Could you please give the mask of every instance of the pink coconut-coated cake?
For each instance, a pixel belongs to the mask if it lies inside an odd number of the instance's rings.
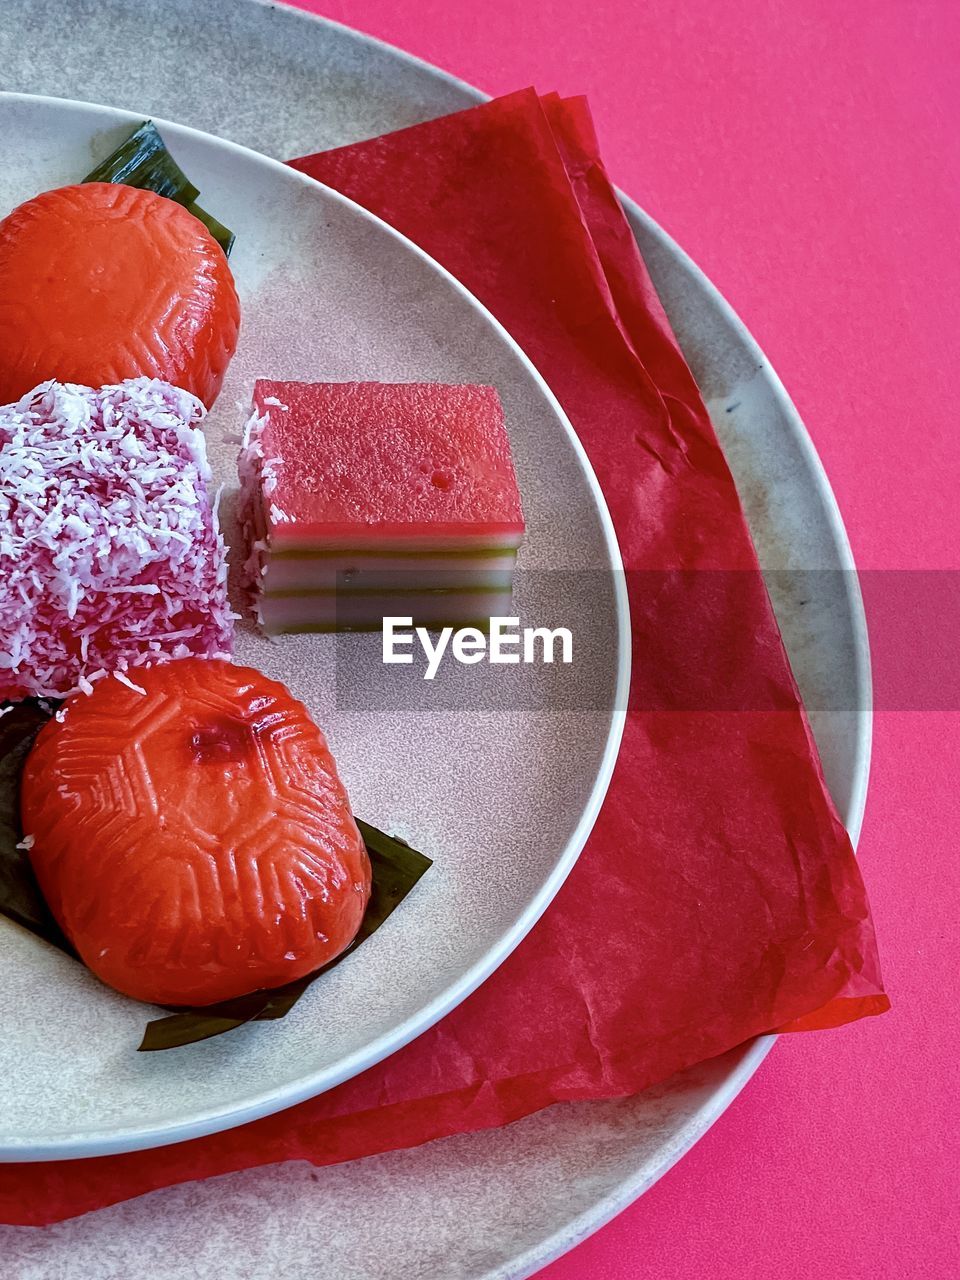
[[[15,403],[0,407],[0,698],[62,697],[101,675],[169,657],[208,656],[229,650],[233,618],[227,596],[225,551],[210,490],[211,476],[200,425],[206,413],[202,403],[190,393],[157,380],[141,378],[98,389],[46,381]]]

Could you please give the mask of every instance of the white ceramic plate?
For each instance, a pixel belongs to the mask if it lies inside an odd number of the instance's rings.
[[[160,1280],[235,1280],[252,1275],[315,1276],[320,1280],[523,1280],[594,1231],[649,1187],[698,1140],[752,1076],[772,1044],[768,1038],[702,1066],[637,1099],[558,1105],[513,1125],[323,1170],[292,1163],[170,1189],[47,1230],[0,1229],[0,1250],[13,1280],[79,1273],[87,1280],[119,1280],[146,1268]],[[341,26],[262,0],[169,0],[149,12],[136,0],[8,0],[0,19],[0,82],[7,88],[139,105],[284,158],[346,143],[476,104],[485,94],[410,56]],[[869,763],[871,722],[869,655],[852,557],[831,490],[801,420],[773,370],[746,328],[688,257],[632,200],[623,204],[692,369],[704,388],[764,566],[843,570],[846,589],[832,600],[814,593],[800,609],[772,582],[777,618],[808,706],[831,792],[854,839],[862,819]],[[146,35],[152,57],[140,57]]]
[[[249,623],[240,626],[235,657],[285,682],[311,709],[328,734],[356,812],[433,856],[435,866],[387,924],[348,960],[314,984],[285,1020],[240,1028],[214,1041],[149,1055],[135,1052],[146,1019],[156,1013],[103,987],[81,966],[4,919],[0,924],[0,1080],[0,1156],[16,1160],[99,1154],[170,1142],[242,1122],[321,1092],[376,1062],[431,1025],[487,977],[538,918],[576,859],[598,811],[618,748],[628,672],[629,630],[618,551],[601,493],[577,439],[546,386],[510,338],[462,287],[416,248],[357,206],[284,165],[206,135],[158,122],[163,135],[210,208],[236,231],[233,266],[243,309],[240,345],[205,431],[215,478],[226,485],[223,505],[227,543],[238,541],[230,514],[236,486],[236,441],[257,375],[282,379],[480,382],[496,385],[504,403],[528,524],[513,603],[522,621],[569,625],[576,646],[571,667],[445,666],[441,680],[381,664],[379,636],[292,636],[269,642]],[[7,210],[39,191],[77,180],[136,126],[142,116],[49,99],[0,95],[0,208]],[[587,588],[574,598],[557,570],[580,571]],[[580,767],[571,771],[568,742],[576,734]]]

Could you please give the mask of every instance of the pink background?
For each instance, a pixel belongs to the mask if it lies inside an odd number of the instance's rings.
[[[303,0],[306,6],[406,48],[495,94],[526,85],[589,95],[612,177],[669,230],[730,300],[766,351],[801,411],[831,478],[861,568],[960,568],[960,425],[953,395],[960,366],[960,5],[951,0],[554,0],[530,4],[507,0]],[[957,1211],[960,1117],[954,1002],[959,987],[960,713],[882,711],[877,715],[872,778],[860,853],[875,912],[892,1013],[836,1032],[782,1039],[749,1088],[689,1156],[636,1205],[543,1274],[544,1280],[689,1280],[693,1277],[874,1280],[960,1275]],[[936,610],[927,609],[921,626],[936,626]]]

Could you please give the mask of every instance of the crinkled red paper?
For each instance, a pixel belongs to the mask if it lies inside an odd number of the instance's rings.
[[[507,1122],[559,1100],[630,1095],[676,1071],[773,1028],[828,1026],[886,1010],[868,904],[849,840],[831,804],[733,483],[694,381],[678,348],[599,157],[586,103],[523,92],[399,133],[295,162],[296,167],[337,188],[390,222],[439,260],[493,311],[529,354],[567,411],[596,469],[618,532],[630,583],[635,645],[631,709],[613,782],[594,832],[568,881],[537,927],[488,981],[440,1024],[375,1068],[308,1103],[222,1134],[148,1152],[78,1161],[0,1166],[0,1221],[40,1225],[167,1185],[295,1157],[323,1165]]]

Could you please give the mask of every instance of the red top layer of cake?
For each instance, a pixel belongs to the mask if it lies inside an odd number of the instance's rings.
[[[260,438],[266,473],[276,481],[265,497],[273,537],[398,535],[434,536],[523,534],[523,513],[500,401],[495,388],[475,385],[279,382],[259,379],[254,390],[254,405],[265,421]]]

